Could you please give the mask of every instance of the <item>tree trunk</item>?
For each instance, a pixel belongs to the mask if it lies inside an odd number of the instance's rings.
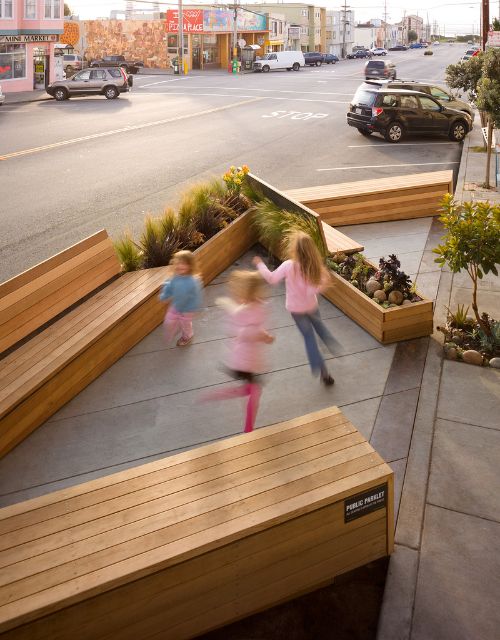
[[[493,133],[493,129],[491,119],[492,118],[488,117],[487,124],[487,143],[486,164],[486,168],[485,187],[490,190],[490,174],[491,156],[491,152]]]

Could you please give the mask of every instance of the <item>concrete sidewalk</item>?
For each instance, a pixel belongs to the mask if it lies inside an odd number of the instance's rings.
[[[426,360],[403,486],[395,536],[396,550],[390,562],[377,640],[493,640],[499,637],[500,621],[500,552],[500,466],[500,371],[444,360],[442,354],[442,335],[435,333],[431,340]],[[483,144],[481,130],[477,127],[464,143],[456,194],[458,200],[486,200],[500,204],[500,192],[479,187],[484,182],[486,154],[473,151],[471,147]],[[471,282],[467,274],[453,274],[444,269],[440,277],[435,309],[435,327],[445,322],[445,307],[455,310],[458,304],[471,305]],[[479,308],[500,320],[500,279],[491,274],[480,281]],[[434,223],[435,235],[429,235],[428,250],[439,238],[438,224]]]

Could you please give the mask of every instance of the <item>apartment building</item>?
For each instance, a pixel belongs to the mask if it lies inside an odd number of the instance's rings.
[[[402,29],[403,42],[408,43],[408,35],[411,30],[417,33],[417,38],[419,41],[424,39],[425,35],[424,24],[423,18],[415,15],[409,15],[404,17],[400,24]]]
[[[327,51],[326,33],[327,29],[327,13],[326,8],[303,3],[265,3],[261,4],[242,5],[242,7],[261,13],[268,13],[270,12],[282,15],[288,25],[288,31],[287,48],[305,51]]]
[[[326,15],[326,52],[335,54],[341,59],[351,52],[354,44],[354,10],[327,10]]]

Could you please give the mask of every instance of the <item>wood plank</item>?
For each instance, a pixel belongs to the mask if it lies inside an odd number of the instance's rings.
[[[0,299],[30,282],[34,279],[56,267],[79,253],[100,242],[108,237],[107,231],[103,229],[75,244],[29,269],[0,284]]]
[[[344,234],[338,231],[322,220],[321,225],[327,248],[330,253],[342,252],[348,254],[364,251],[364,247]]]
[[[148,482],[147,477],[162,472],[167,469],[188,463],[196,469],[205,468],[203,465],[206,460],[209,466],[218,462],[221,456],[228,460],[275,445],[275,437],[284,437],[285,432],[287,438],[293,439],[291,433],[299,427],[304,430],[316,425],[321,429],[326,421],[334,426],[345,423],[345,417],[335,405],[302,416],[271,425],[253,432],[251,436],[247,434],[241,434],[155,461],[44,495],[19,503],[0,508],[0,534],[22,528],[68,512],[67,505],[70,500],[75,510],[97,503],[106,497],[109,490],[118,490],[119,494],[112,494],[111,497],[125,493],[134,481],[144,482],[144,486],[154,483],[154,479]],[[51,511],[57,507],[57,512]]]

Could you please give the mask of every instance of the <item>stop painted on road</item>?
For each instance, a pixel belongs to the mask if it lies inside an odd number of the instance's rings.
[[[325,113],[320,113],[304,112],[292,111],[280,110],[278,111],[274,111],[269,114],[262,115],[263,118],[277,118],[279,119],[288,118],[292,120],[301,120],[322,119],[328,117],[329,114]]]

